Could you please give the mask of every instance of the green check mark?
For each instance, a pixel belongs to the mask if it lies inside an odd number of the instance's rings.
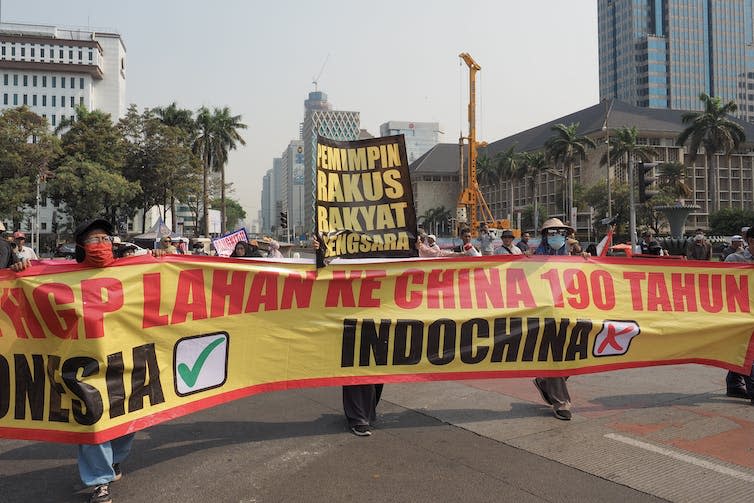
[[[203,367],[207,359],[214,349],[220,345],[225,341],[225,338],[220,338],[215,340],[205,347],[199,355],[194,364],[192,369],[184,363],[180,363],[177,367],[177,370],[183,381],[187,384],[189,388],[194,386]]]

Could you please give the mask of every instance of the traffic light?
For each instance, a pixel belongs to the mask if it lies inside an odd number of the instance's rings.
[[[648,163],[640,162],[637,167],[639,195],[639,202],[643,204],[657,194],[657,191],[652,191],[646,189],[655,182],[656,178],[652,174],[653,170],[659,163]]]
[[[287,211],[283,211],[281,212],[280,213],[280,227],[283,229],[287,229],[288,226]]]

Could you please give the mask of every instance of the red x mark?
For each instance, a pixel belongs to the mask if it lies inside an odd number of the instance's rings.
[[[608,344],[614,349],[618,351],[624,351],[623,347],[617,342],[616,337],[630,332],[632,331],[633,327],[627,327],[623,328],[620,332],[616,332],[615,326],[612,324],[608,324],[608,331],[606,336],[598,349],[598,353],[602,353],[606,348]]]

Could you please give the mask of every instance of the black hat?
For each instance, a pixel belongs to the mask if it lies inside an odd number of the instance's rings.
[[[512,230],[508,229],[504,230],[503,229],[501,236],[503,238],[509,238],[507,237],[513,238],[514,236]]]
[[[75,257],[77,262],[83,262],[85,255],[83,247],[83,238],[87,233],[93,229],[102,229],[107,235],[112,235],[114,231],[112,224],[106,220],[102,219],[94,219],[82,223],[74,230],[74,240],[77,245],[75,251]]]

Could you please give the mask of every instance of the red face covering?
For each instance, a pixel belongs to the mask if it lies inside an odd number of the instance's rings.
[[[113,255],[112,244],[108,242],[103,242],[105,243],[91,244],[84,245],[85,257],[83,263],[95,267],[104,267],[109,265],[115,260]]]

